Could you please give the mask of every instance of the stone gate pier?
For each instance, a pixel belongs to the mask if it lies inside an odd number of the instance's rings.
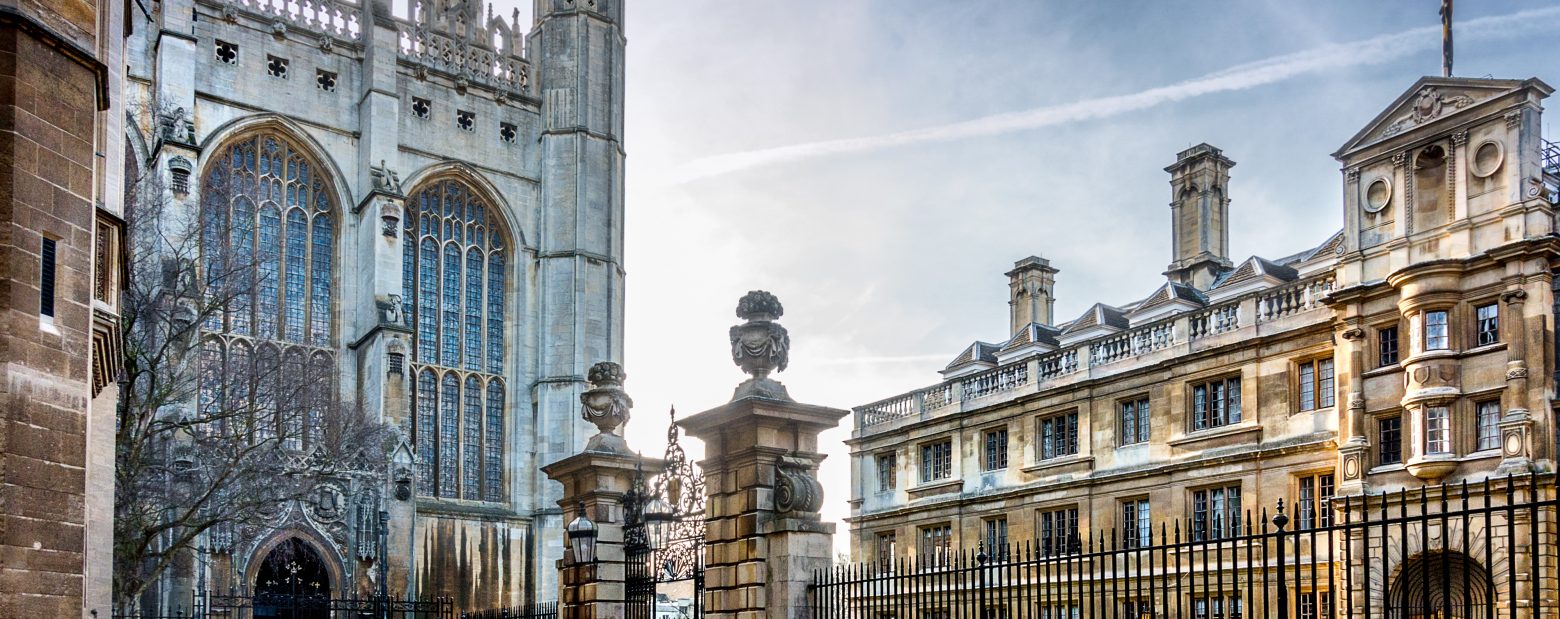
[[[798,403],[772,375],[788,367],[789,332],[777,322],[784,311],[778,299],[770,293],[754,290],[740,300],[736,313],[744,322],[730,329],[732,359],[750,378],[739,384],[728,403],[675,422],[685,432],[704,441],[705,534],[702,549],[700,616],[724,618],[809,618],[808,589],[816,572],[827,569],[832,563],[834,524],[820,520],[823,490],[817,479],[818,464],[826,457],[819,451],[818,436],[850,414],[848,410]],[[583,415],[603,429],[581,453],[544,467],[546,473],[565,487],[559,505],[567,511],[566,520],[581,517],[590,521],[595,552],[588,562],[575,561],[575,539],[560,565],[560,619],[653,616],[643,599],[628,592],[624,545],[625,499],[635,487],[636,475],[654,475],[663,463],[631,453],[616,428],[627,421],[631,402],[621,388],[623,372],[617,364],[603,363],[591,368],[591,389],[581,396]]]
[[[771,375],[788,365],[789,334],[776,320],[784,313],[779,300],[767,292],[754,291],[741,298],[736,312],[745,322],[730,329],[733,361],[752,377],[738,386],[730,403],[682,419],[679,424],[687,433],[704,441],[708,523],[705,545],[705,610],[708,617],[807,617],[807,589],[815,571],[830,567],[834,524],[820,521],[823,492],[817,477],[818,464],[826,457],[818,450],[818,433],[836,426],[849,411],[795,402]]]

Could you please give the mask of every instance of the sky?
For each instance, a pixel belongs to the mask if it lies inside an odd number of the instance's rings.
[[[1342,177],[1333,152],[1421,76],[1441,73],[1439,0],[1212,1],[628,0],[626,91],[626,388],[636,402],[628,439],[648,455],[660,456],[670,406],[684,416],[725,403],[743,376],[730,360],[727,334],[738,298],[748,290],[765,289],[781,298],[792,343],[789,369],[777,376],[802,403],[849,408],[938,382],[940,369],[974,339],[1000,343],[1008,337],[1006,270],[1019,258],[1040,254],[1058,268],[1056,319],[1069,321],[1094,303],[1128,304],[1162,284],[1170,253],[1168,166],[1180,150],[1207,141],[1237,162],[1230,181],[1231,258],[1280,257],[1313,247],[1341,227]],[[1560,86],[1560,2],[1458,2],[1455,29],[1457,77],[1541,78]],[[837,521],[848,515],[848,419],[824,437],[825,518]],[[835,545],[844,550],[848,528],[841,522]],[[1545,121],[1546,138],[1557,138],[1554,119]]]

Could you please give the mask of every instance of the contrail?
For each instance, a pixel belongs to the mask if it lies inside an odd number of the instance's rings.
[[[965,121],[880,135],[820,141],[712,156],[688,162],[674,176],[676,184],[763,166],[824,156],[871,151],[912,144],[945,141],[1034,129],[1076,121],[1104,118],[1215,93],[1244,90],[1330,69],[1385,63],[1439,45],[1439,25],[1347,43],[1334,44],[1242,64],[1182,82],[1132,93],[998,114]],[[1560,21],[1560,6],[1470,20],[1457,26],[1457,35],[1462,41],[1507,38],[1531,32],[1550,32]]]

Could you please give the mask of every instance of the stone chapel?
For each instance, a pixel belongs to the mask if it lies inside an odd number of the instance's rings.
[[[198,590],[253,587],[268,554],[282,550],[311,558],[332,596],[376,594],[382,578],[391,593],[453,597],[458,608],[482,608],[549,600],[557,594],[553,562],[561,556],[563,519],[556,488],[538,468],[578,451],[590,434],[576,407],[591,363],[621,360],[623,343],[624,39],[622,0],[535,0],[531,24],[470,0],[312,0],[137,0],[128,5],[126,167],[160,175],[183,216],[201,217],[204,249],[254,255],[263,272],[239,309],[208,325],[201,344],[207,356],[226,359],[261,354],[295,355],[330,376],[341,400],[362,406],[398,428],[402,442],[386,475],[346,480],[321,490],[319,498],[281,508],[270,526],[213,531],[195,558],[161,579],[142,608],[171,607]]]

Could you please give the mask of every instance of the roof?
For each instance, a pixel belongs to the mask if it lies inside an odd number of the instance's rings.
[[[965,348],[963,352],[945,367],[944,371],[950,371],[970,364],[983,362],[996,364],[996,354],[1001,347],[996,344],[978,341]]]
[[[1087,310],[1083,315],[1071,322],[1063,332],[1065,334],[1075,333],[1087,329],[1100,326],[1121,329],[1129,328],[1130,324],[1122,310],[1118,308],[1100,303],[1096,303]]]
[[[1137,303],[1133,309],[1134,312],[1150,309],[1168,304],[1177,301],[1184,301],[1203,306],[1207,303],[1206,297],[1192,287],[1184,284],[1173,282],[1166,282],[1147,297]]]
[[[1253,255],[1233,269],[1222,273],[1213,283],[1209,290],[1215,290],[1265,277],[1270,277],[1283,281],[1292,281],[1298,278],[1298,272],[1292,267],[1259,257]]]
[[[1027,345],[1036,343],[1053,346],[1059,345],[1055,335],[1060,331],[1053,327],[1032,322],[1019,329],[1001,348],[1001,351],[1009,351]]]

